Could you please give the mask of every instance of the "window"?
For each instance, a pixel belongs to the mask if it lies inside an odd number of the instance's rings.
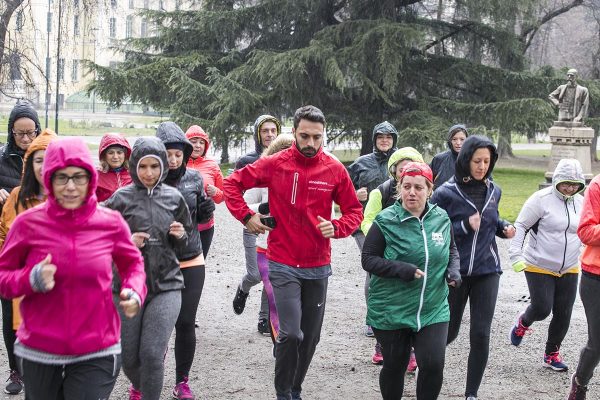
[[[149,9],[150,8],[149,1],[150,0],[144,0],[144,7],[145,9]]]
[[[163,11],[165,10],[164,6],[164,2],[163,0],[159,0],[159,10]]]
[[[76,82],[79,80],[79,60],[74,59],[72,62],[71,79],[71,81]]]
[[[64,58],[60,58],[58,64],[58,79],[62,81],[64,81],[65,71],[65,60]]]
[[[141,20],[140,31],[140,35],[142,38],[147,36],[147,32],[148,26],[147,21],[145,18]]]
[[[134,4],[134,0],[129,0],[129,9],[133,9],[135,7]]]
[[[79,0],[73,0],[73,6],[74,8],[78,8],[79,6]]]
[[[111,0],[111,6],[112,8],[116,8],[117,6],[117,0]]]
[[[17,32],[21,32],[23,28],[24,24],[24,14],[22,10],[21,10],[17,12],[16,19],[16,30]]]
[[[126,17],[126,38],[130,38],[132,37],[133,25],[133,18],[131,15]]]
[[[181,1],[180,0],[176,0],[175,3],[175,8],[178,12],[180,9],[180,5]]]
[[[114,17],[109,19],[109,37],[114,38],[116,37],[116,17],[115,19]]]
[[[79,17],[79,15],[74,15],[73,27],[75,36],[79,36],[80,34]]]
[[[20,80],[22,79],[21,68],[20,70],[21,64],[21,60],[19,55],[15,53],[11,53],[9,57],[9,59],[10,79],[14,81],[15,80]]]

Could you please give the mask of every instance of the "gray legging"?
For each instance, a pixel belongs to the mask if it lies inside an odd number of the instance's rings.
[[[584,307],[588,328],[588,338],[586,346],[581,351],[578,366],[575,374],[580,385],[587,385],[593,375],[594,370],[600,361],[600,298],[598,294],[600,291],[600,276],[583,272],[581,277],[580,288],[580,297]]]
[[[246,268],[247,272],[243,277],[240,286],[245,293],[249,293],[252,287],[262,282],[257,262],[256,245],[257,235],[252,233],[245,229],[243,229],[243,243],[245,252]],[[269,319],[269,308],[267,296],[265,290],[262,290],[261,300],[261,304],[259,312],[259,319]]]
[[[173,330],[181,308],[181,290],[175,290],[159,293],[146,302],[138,314],[132,318],[125,318],[119,306],[122,324],[121,330],[122,360],[123,371],[134,387],[142,392],[144,400],[159,400],[163,388],[164,368],[164,359],[169,339]]]

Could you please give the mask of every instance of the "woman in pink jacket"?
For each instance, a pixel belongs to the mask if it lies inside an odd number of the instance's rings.
[[[128,316],[132,317],[137,313],[146,295],[145,276],[142,255],[132,242],[129,228],[119,213],[102,207],[98,207],[95,192],[98,177],[87,147],[80,138],[56,140],[48,146],[43,165],[43,182],[48,197],[46,203],[21,213],[15,220],[9,232],[0,256],[0,295],[5,298],[24,297],[20,307],[23,321],[18,331],[15,351],[29,400],[108,398],[114,386],[120,367],[120,321],[112,296],[113,260],[123,282],[120,305]]]
[[[210,139],[203,129],[197,125],[191,125],[186,132],[186,136],[193,146],[193,152],[186,166],[199,171],[202,176],[204,183],[204,189],[207,194],[216,204],[220,203],[224,200],[223,185],[223,177],[220,168],[216,161],[207,157],[208,150],[210,146]],[[198,229],[200,233],[204,258],[206,259],[212,240],[214,233],[214,216],[208,222],[198,225]]]
[[[99,202],[103,202],[107,199],[119,188],[132,183],[132,179],[129,172],[129,158],[131,154],[131,148],[126,138],[119,133],[106,133],[101,139],[98,152],[100,165],[98,172],[98,182],[96,190],[96,195]]]

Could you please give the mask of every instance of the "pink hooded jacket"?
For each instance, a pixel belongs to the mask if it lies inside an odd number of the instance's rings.
[[[97,182],[97,173],[92,162],[88,148],[80,138],[55,140],[48,146],[43,166],[43,180],[48,196],[46,203],[23,212],[15,220],[8,234],[0,256],[0,295],[6,299],[25,295],[20,308],[24,320],[16,334],[20,342],[30,348],[53,354],[75,356],[96,352],[114,345],[120,341],[120,320],[112,298],[112,262],[114,261],[122,279],[122,288],[132,288],[144,301],[146,293],[143,259],[139,251],[131,241],[129,228],[119,213],[97,205],[95,193]],[[87,198],[78,209],[68,210],[59,205],[52,191],[52,175],[58,170],[69,166],[85,168],[90,174]],[[51,262],[56,265],[55,287],[47,293],[34,293],[30,283],[30,272],[34,266],[45,258],[48,253],[52,256]]]

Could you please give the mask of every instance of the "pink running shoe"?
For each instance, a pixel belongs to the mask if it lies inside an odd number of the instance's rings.
[[[129,400],[142,400],[142,395],[141,391],[137,390],[132,384],[129,389]]]
[[[173,398],[179,400],[194,400],[195,397],[188,384],[188,377],[184,377],[183,381],[176,384],[173,390]]]
[[[372,363],[376,365],[382,365],[383,363],[383,356],[381,350],[381,344],[377,342],[375,346],[375,351],[372,357]]]
[[[416,359],[415,355],[414,350],[411,350],[410,357],[406,372],[409,373],[415,373],[416,370],[418,366],[417,365]]]

